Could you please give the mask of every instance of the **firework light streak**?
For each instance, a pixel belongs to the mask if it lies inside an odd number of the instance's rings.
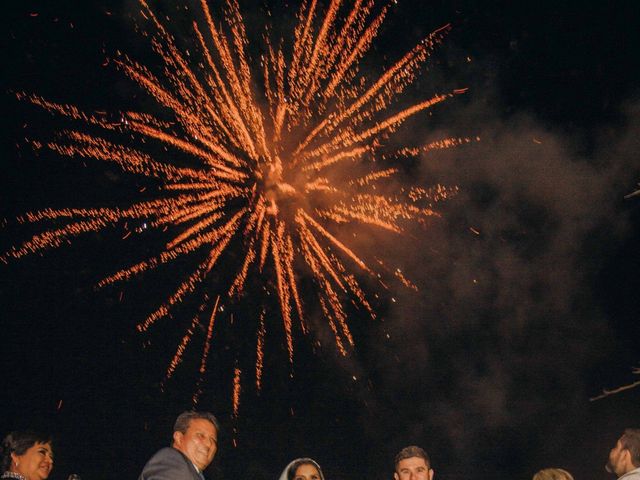
[[[192,52],[182,51],[169,31],[170,19],[158,16],[145,0],[138,0],[145,25],[143,33],[164,65],[160,74],[122,54],[114,61],[119,69],[173,115],[170,122],[145,113],[125,112],[119,122],[108,121],[105,114],[83,112],[76,106],[51,102],[33,94],[18,93],[18,97],[80,125],[47,142],[33,141],[33,147],[50,150],[67,157],[92,159],[115,164],[126,173],[161,181],[158,197],[119,208],[69,208],[34,211],[17,218],[20,223],[50,222],[57,226],[42,231],[0,257],[5,262],[66,244],[74,237],[112,227],[128,229],[127,222],[144,222],[148,228],[169,232],[165,247],[155,255],[114,272],[98,283],[102,287],[126,280],[186,256],[203,255],[166,301],[136,326],[141,333],[147,331],[198,289],[214,270],[232,242],[239,242],[245,252],[225,295],[236,298],[241,295],[250,276],[271,267],[290,361],[294,358],[294,320],[304,334],[308,332],[302,292],[296,277],[306,275],[313,279],[317,300],[333,333],[338,350],[345,355],[355,343],[347,320],[348,302],[376,317],[358,278],[369,277],[385,286],[376,268],[399,279],[406,287],[417,289],[398,269],[388,268],[376,257],[374,268],[339,236],[340,225],[349,224],[403,234],[407,224],[422,223],[436,214],[433,204],[455,193],[455,187],[409,187],[388,195],[383,185],[402,171],[386,164],[433,150],[455,147],[470,140],[450,137],[422,146],[391,151],[383,144],[406,120],[465,90],[456,90],[403,106],[398,100],[416,78],[430,54],[450,27],[446,26],[430,34],[373,80],[360,72],[360,62],[371,47],[390,6],[376,6],[374,0],[331,1],[323,13],[315,0],[304,1],[300,7],[290,46],[285,40],[274,42],[266,32],[259,61],[252,60],[244,22],[237,0],[226,0],[220,24],[215,21],[206,0],[201,0],[202,20],[192,22],[195,47]],[[210,297],[205,294],[167,369],[166,380],[172,377],[196,331],[206,331],[200,371],[201,379],[205,372],[220,296],[211,310]],[[261,386],[267,316],[263,307],[259,317],[255,373],[257,388]],[[234,414],[238,408],[240,369],[234,371]],[[159,145],[172,154],[152,156],[147,145]],[[175,157],[190,159],[188,165],[171,161]],[[209,322],[200,321],[209,311]]]

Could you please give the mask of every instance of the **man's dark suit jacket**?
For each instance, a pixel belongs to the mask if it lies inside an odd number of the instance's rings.
[[[160,450],[146,463],[138,480],[201,480],[204,478],[200,476],[192,462],[179,451],[173,448],[168,447]]]

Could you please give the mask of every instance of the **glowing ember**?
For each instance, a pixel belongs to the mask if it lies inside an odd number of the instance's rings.
[[[234,370],[233,393],[233,414],[236,418],[238,415],[240,403],[241,385],[241,370],[237,366]]]
[[[18,97],[82,125],[81,129],[64,131],[55,141],[33,142],[34,148],[47,148],[64,156],[112,162],[128,173],[159,180],[163,185],[158,197],[118,208],[46,209],[25,214],[19,222],[55,221],[55,225],[0,256],[2,262],[63,245],[75,236],[112,227],[127,229],[130,221],[171,235],[162,251],[105,277],[98,285],[107,286],[189,255],[203,255],[166,301],[137,326],[143,332],[171,313],[172,308],[200,288],[231,245],[241,245],[245,253],[226,292],[235,298],[243,291],[248,279],[271,263],[290,361],[294,357],[293,326],[296,319],[306,334],[303,297],[296,276],[312,276],[318,302],[334,334],[338,350],[345,355],[354,342],[348,323],[346,305],[350,302],[376,317],[357,276],[370,276],[384,286],[383,277],[339,236],[339,225],[347,223],[402,234],[408,224],[420,223],[436,214],[432,206],[455,192],[455,187],[411,187],[386,195],[384,184],[401,172],[399,168],[386,168],[376,160],[400,159],[466,143],[469,139],[447,138],[426,145],[389,152],[384,140],[411,117],[430,108],[465,89],[421,100],[403,108],[393,103],[413,81],[449,26],[430,34],[373,81],[359,72],[360,61],[370,48],[390,6],[376,7],[374,0],[354,0],[350,8],[332,0],[323,16],[314,0],[302,2],[290,46],[285,40],[272,42],[266,33],[260,62],[252,61],[247,51],[249,42],[237,0],[226,0],[222,24],[214,21],[206,1],[202,0],[203,23],[192,22],[196,47],[190,52],[181,51],[166,26],[144,0],[139,0],[148,36],[164,67],[160,76],[123,54],[114,63],[173,116],[171,123],[145,113],[125,112],[119,122],[108,121],[104,114],[86,113],[72,105],[54,103],[37,96],[20,93]],[[212,307],[206,294],[167,369],[167,379],[172,376],[195,332],[203,330],[206,335],[199,372],[204,377],[220,296]],[[256,383],[260,389],[267,316],[261,309],[257,342]],[[385,267],[383,261],[375,258],[376,268],[412,289],[417,289],[398,269]],[[238,412],[240,369],[234,369],[234,415]],[[172,154],[151,155],[149,145],[159,145]],[[193,399],[197,404],[200,386]]]

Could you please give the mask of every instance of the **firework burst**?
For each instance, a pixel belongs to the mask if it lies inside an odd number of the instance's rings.
[[[302,2],[290,40],[273,41],[271,32],[265,32],[259,54],[252,57],[245,25],[237,0],[226,0],[218,23],[205,0],[200,1],[200,20],[192,22],[193,46],[188,52],[180,48],[169,30],[170,20],[157,14],[145,0],[139,0],[145,27],[141,30],[161,60],[162,72],[154,74],[150,68],[122,54],[114,60],[119,69],[159,103],[172,117],[170,121],[148,113],[124,112],[116,123],[100,113],[87,113],[73,105],[54,103],[36,95],[20,93],[18,97],[70,120],[79,127],[64,131],[52,141],[33,141],[33,145],[67,157],[86,158],[112,163],[129,174],[155,179],[162,185],[157,196],[120,207],[46,209],[25,214],[17,220],[24,223],[48,222],[51,226],[0,256],[2,262],[63,245],[79,235],[139,222],[170,235],[161,251],[104,277],[98,286],[108,286],[185,257],[193,258],[193,270],[186,273],[171,295],[136,326],[141,333],[147,331],[200,288],[230,249],[243,252],[224,294],[238,299],[251,277],[269,267],[284,329],[289,360],[294,358],[294,325],[307,334],[304,297],[297,277],[312,278],[316,299],[343,355],[355,344],[347,316],[349,303],[375,318],[374,310],[361,284],[365,276],[382,283],[391,274],[409,288],[417,288],[397,270],[387,269],[380,259],[366,260],[340,237],[340,227],[346,224],[402,235],[407,225],[422,222],[435,215],[434,204],[455,192],[455,186],[408,187],[387,195],[384,188],[401,170],[392,163],[430,150],[454,147],[470,140],[449,138],[421,146],[390,150],[384,141],[408,119],[463,91],[457,90],[401,106],[397,101],[416,78],[430,54],[450,27],[445,26],[429,35],[374,79],[360,72],[361,59],[369,51],[390,7],[370,0],[332,1],[323,9],[313,0]],[[206,293],[169,364],[166,377],[172,377],[196,331],[205,331],[200,373],[203,378],[221,296],[212,299]],[[264,307],[258,315],[256,383],[260,388],[268,316]],[[238,405],[240,370],[236,368],[234,380],[234,413]],[[150,144],[163,147],[167,155],[151,154]]]

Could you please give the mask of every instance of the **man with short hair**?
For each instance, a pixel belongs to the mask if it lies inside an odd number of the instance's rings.
[[[627,428],[617,442],[615,447],[610,451],[609,458],[605,468],[608,472],[617,474],[618,479],[631,480],[640,480],[640,429],[634,428]]]
[[[172,446],[161,449],[150,459],[144,467],[138,480],[204,480],[203,472],[212,461],[217,450],[217,440],[219,424],[215,416],[208,412],[186,411],[179,415],[174,425]]]
[[[409,446],[402,449],[395,457],[395,465],[394,480],[432,480],[434,476],[434,470],[431,468],[429,456],[423,449],[417,446]]]

